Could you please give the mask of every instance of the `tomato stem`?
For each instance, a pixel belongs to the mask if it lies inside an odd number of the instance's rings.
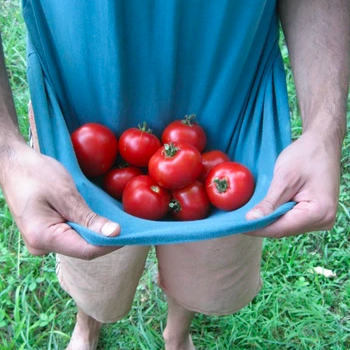
[[[174,157],[179,150],[173,143],[169,143],[171,144],[164,144],[164,154],[166,158],[169,158]]]
[[[227,191],[228,187],[229,184],[227,179],[225,178],[222,179],[216,178],[212,181],[215,183],[218,193],[223,193]]]
[[[154,133],[153,132],[153,130],[147,127],[147,122],[144,121],[142,124],[138,124],[138,127],[140,130],[150,134]]]
[[[198,124],[197,120],[196,119],[196,114],[191,114],[189,115],[185,115],[184,119],[180,122],[183,122],[181,123],[185,125],[192,126],[194,124]]]
[[[180,211],[182,209],[181,206],[180,202],[178,200],[174,199],[172,199],[169,204],[169,206],[170,210],[171,210],[176,213]]]

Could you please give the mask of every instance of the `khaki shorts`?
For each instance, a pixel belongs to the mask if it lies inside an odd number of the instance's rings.
[[[158,261],[158,283],[166,295],[173,297],[177,302],[187,309],[209,315],[225,315],[234,313],[248,304],[261,289],[260,266],[262,246],[262,239],[239,234],[211,240],[192,243],[159,246],[155,247]],[[144,270],[150,247],[142,246],[128,246],[92,261],[85,261],[57,254],[57,276],[62,287],[74,300],[79,308],[97,320],[104,323],[114,322],[124,317],[129,311],[132,305],[137,286]],[[32,146],[39,150],[33,113],[30,105],[29,112]]]
[[[226,315],[234,313],[248,304],[261,289],[260,266],[262,243],[262,239],[241,235],[233,235],[223,238],[193,243],[157,246],[156,251],[158,262],[158,282],[165,294],[174,298],[180,304],[189,310],[209,315]],[[129,311],[132,305],[136,289],[143,272],[150,247],[140,246],[128,246],[103,257],[90,261],[85,261],[60,255],[57,258],[57,276],[62,287],[74,300],[83,311],[97,320],[104,323],[114,322],[124,317]]]

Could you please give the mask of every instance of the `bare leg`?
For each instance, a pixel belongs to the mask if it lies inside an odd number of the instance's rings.
[[[182,305],[178,304],[176,300],[168,296],[168,311],[167,324],[165,329],[163,335],[165,342],[165,350],[195,350],[191,337],[189,332],[192,320],[195,314],[195,313],[186,309]]]
[[[102,324],[91,317],[85,314],[82,310],[78,308],[77,321],[69,344],[66,350],[96,350],[99,337],[100,331]]]

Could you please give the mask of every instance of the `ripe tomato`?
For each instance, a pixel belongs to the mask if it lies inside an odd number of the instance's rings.
[[[107,172],[112,166],[118,153],[118,142],[117,138],[111,130],[105,126],[95,123],[86,123],[73,132],[71,136],[71,139],[77,159],[83,173],[89,177],[93,177],[101,175]]]
[[[122,134],[119,139],[119,151],[121,156],[128,164],[140,167],[146,167],[150,159],[157,149],[161,147],[161,143],[159,139],[153,133],[152,135],[152,130],[147,128],[146,122],[145,122],[137,128],[132,128],[125,130]]]
[[[193,145],[201,152],[203,151],[206,145],[206,136],[205,132],[201,126],[197,123],[195,113],[188,116],[186,115],[183,120],[178,120],[174,121],[167,126],[164,130],[161,138],[163,144],[168,143],[183,141],[187,142]]]
[[[236,162],[224,162],[215,166],[209,173],[206,180],[205,185],[209,199],[214,206],[222,210],[231,211],[239,208],[248,202],[254,191],[254,177],[248,168]]]
[[[122,201],[125,212],[137,217],[150,220],[158,220],[164,217],[168,213],[170,198],[170,192],[160,186],[148,175],[141,175],[133,178],[126,184],[122,197]]]
[[[214,166],[223,162],[227,162],[231,161],[227,154],[221,151],[217,150],[214,150],[203,153],[202,154],[202,170],[201,174],[198,179],[198,180],[203,182],[204,183],[207,176],[210,171]]]
[[[204,184],[199,181],[195,181],[195,182],[181,189],[173,190],[171,191],[171,195],[172,199],[169,205],[171,212],[172,217],[177,220],[185,221],[192,220],[197,220],[205,218],[208,214],[210,209],[210,202],[208,198]]]
[[[161,186],[168,189],[176,189],[184,187],[195,181],[201,173],[201,155],[197,148],[186,142],[173,142],[175,143],[165,144],[151,157],[148,167],[150,176]]]
[[[122,199],[122,194],[124,189],[126,185],[129,180],[136,176],[143,175],[143,171],[139,168],[132,166],[123,166],[125,167],[116,168],[109,170],[105,175],[103,181],[103,187],[106,192],[114,198],[120,200]]]

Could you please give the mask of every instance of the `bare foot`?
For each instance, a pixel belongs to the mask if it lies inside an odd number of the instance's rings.
[[[163,334],[163,338],[165,342],[165,350],[195,350],[190,333],[190,328],[192,320],[195,314],[194,312],[187,309],[177,302],[177,300],[168,295],[167,297],[168,303],[168,311],[167,324],[164,330]]]
[[[91,317],[86,315],[80,308],[77,315],[77,321],[70,341],[66,350],[96,350],[99,338],[100,330],[102,324]]]
[[[165,350],[196,350],[193,343],[191,336],[189,335],[185,340],[179,341],[174,340],[170,341],[171,340],[165,340]]]

